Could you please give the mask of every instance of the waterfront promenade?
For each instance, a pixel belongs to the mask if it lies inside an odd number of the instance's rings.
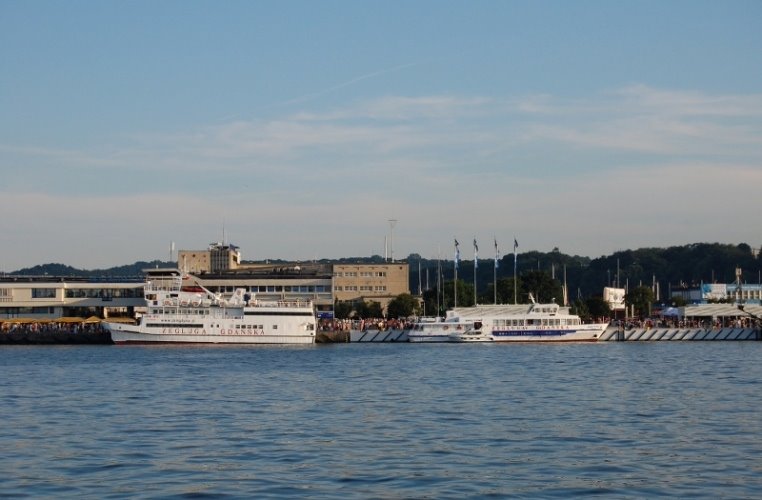
[[[14,322],[14,320],[4,321],[0,327],[0,344],[42,345],[47,344],[112,344],[111,339],[108,331],[101,326],[100,320],[84,320],[80,318],[73,318],[67,321],[51,322]]]

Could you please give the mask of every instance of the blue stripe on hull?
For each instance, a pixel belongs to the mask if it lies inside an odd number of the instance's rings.
[[[493,331],[492,335],[496,337],[529,337],[558,336],[564,336],[573,334],[578,332],[575,330],[528,330],[524,331]]]

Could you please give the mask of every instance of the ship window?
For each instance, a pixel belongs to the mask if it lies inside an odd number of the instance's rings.
[[[274,325],[273,325],[272,329],[275,330],[279,329],[278,328],[278,325],[276,324]]]

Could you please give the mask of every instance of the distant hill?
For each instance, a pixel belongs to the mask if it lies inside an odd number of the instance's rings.
[[[142,275],[144,269],[159,267],[175,267],[176,263],[156,260],[151,262],[139,261],[132,264],[114,267],[106,269],[94,269],[90,270],[78,269],[67,265],[56,263],[50,263],[22,269],[9,273],[10,275],[23,276],[45,276],[43,275],[65,277],[69,276],[74,277],[109,277],[120,278],[137,277]]]

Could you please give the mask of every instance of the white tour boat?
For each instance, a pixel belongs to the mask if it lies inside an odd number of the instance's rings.
[[[414,323],[412,327],[407,333],[408,341],[413,343],[432,342],[452,342],[457,341],[454,335],[470,334],[480,329],[475,324],[475,320],[461,320],[461,318],[451,315],[448,311],[448,316],[444,320],[440,319],[424,318]]]
[[[483,325],[481,321],[473,321],[473,328],[470,328],[462,330],[457,330],[449,335],[450,341],[455,342],[471,343],[478,342],[491,342],[494,340],[492,336],[489,332],[482,328]]]
[[[569,312],[569,308],[553,303],[537,304],[531,296],[532,304],[510,305],[481,305],[457,308],[447,311],[445,318],[421,318],[405,331],[408,342],[416,343],[447,342],[585,342],[597,341],[609,325],[605,323],[583,323],[580,317]],[[362,331],[363,337],[351,341],[371,341],[380,342],[403,339],[398,336],[389,337],[392,331],[382,334]]]
[[[460,322],[471,320],[481,322],[481,336],[489,336],[496,342],[572,342],[597,341],[608,325],[607,323],[583,323],[579,316],[570,313],[568,307],[562,307],[555,303],[541,304],[532,301],[529,305],[485,305],[466,308],[459,308],[453,311],[448,311],[448,315],[456,316]]]
[[[241,288],[236,289],[231,297],[225,298],[197,285],[183,287],[183,273],[176,269],[157,269],[147,271],[147,281],[144,287],[146,311],[138,320],[137,324],[104,323],[114,343],[220,343],[243,344],[310,344],[315,342],[316,320],[313,304],[308,300],[283,300],[261,301],[251,296]]]

